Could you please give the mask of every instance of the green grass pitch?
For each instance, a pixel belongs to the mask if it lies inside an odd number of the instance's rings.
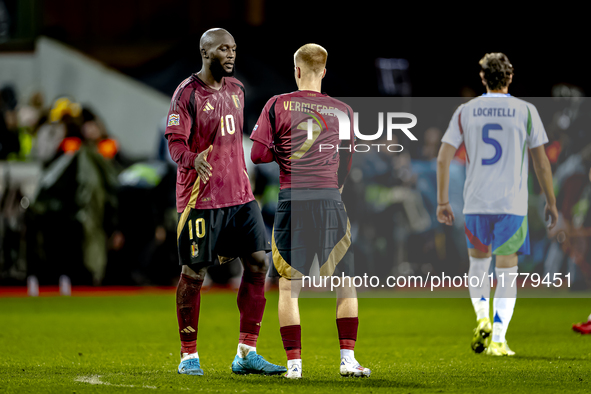
[[[142,392],[295,393],[334,393],[511,392],[591,392],[591,336],[582,336],[571,331],[570,325],[585,318],[591,311],[590,299],[518,299],[508,335],[509,344],[517,354],[514,358],[493,358],[471,353],[470,342],[475,319],[469,299],[360,299],[360,324],[356,355],[361,364],[372,369],[372,377],[365,379],[341,378],[339,374],[339,352],[333,299],[301,299],[304,379],[292,381],[279,376],[238,376],[231,373],[230,365],[236,352],[239,325],[235,294],[228,292],[205,292],[202,297],[198,348],[205,377],[177,375],[179,349],[174,294],[113,297],[80,297],[0,298],[0,392],[12,393],[29,392],[79,393]],[[257,350],[271,362],[286,364],[277,319],[277,293],[270,291]]]

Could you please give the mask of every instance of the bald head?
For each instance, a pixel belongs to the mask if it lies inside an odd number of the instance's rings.
[[[224,29],[220,28],[215,28],[207,31],[203,34],[200,40],[200,52],[202,59],[203,66],[198,75],[203,79],[211,86],[216,86],[216,83],[221,81],[223,77],[232,76],[234,72],[234,65],[236,54],[236,44],[232,35]]]
[[[304,75],[309,73],[316,77],[321,76],[325,68],[327,59],[327,51],[322,46],[315,44],[306,44],[299,48],[294,55],[295,66],[301,68]]]
[[[213,28],[208,30],[201,36],[199,45],[202,55],[204,49],[206,53],[212,48],[216,48],[219,44],[225,41],[230,41],[234,42],[233,36],[226,30],[222,28]]]

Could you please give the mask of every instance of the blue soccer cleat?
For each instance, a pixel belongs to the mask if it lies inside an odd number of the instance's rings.
[[[232,372],[236,374],[252,374],[275,375],[282,374],[287,372],[287,368],[267,362],[261,355],[258,355],[255,351],[251,351],[243,358],[236,355],[232,365]]]
[[[204,373],[200,366],[199,358],[191,358],[181,361],[178,367],[178,374],[184,374],[191,375],[202,376]]]

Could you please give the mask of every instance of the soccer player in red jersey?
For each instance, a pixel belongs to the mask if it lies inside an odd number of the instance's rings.
[[[353,256],[350,250],[351,240],[350,224],[342,201],[340,192],[350,169],[353,149],[353,112],[349,106],[321,92],[321,83],[326,71],[327,51],[320,46],[315,44],[305,44],[295,54],[295,78],[299,90],[271,98],[265,106],[251,135],[253,142],[251,157],[254,163],[276,161],[280,168],[280,190],[277,211],[275,217],[272,244],[274,268],[279,276],[279,319],[282,337],[288,360],[288,371],[285,376],[289,378],[302,378],[301,331],[298,301],[303,276],[307,275],[315,255],[319,256],[320,276],[342,275],[353,276]],[[336,321],[340,340],[341,356],[340,373],[344,376],[369,376],[372,371],[359,365],[354,356],[354,346],[357,338],[358,324],[358,306],[355,289],[346,277],[337,291]],[[349,139],[341,141],[339,137],[339,122],[337,116],[321,113],[331,109],[336,109],[347,115],[350,121]]]
[[[245,164],[242,143],[243,115],[245,92],[243,84],[233,77],[236,48],[234,38],[225,29],[211,29],[204,33],[199,42],[203,65],[202,69],[182,82],[175,91],[171,103],[166,131],[171,156],[178,165],[176,194],[179,217],[177,232],[178,251],[182,271],[176,294],[177,315],[181,342],[181,360],[177,373],[193,375],[203,375],[196,346],[200,304],[200,291],[208,266],[212,265],[217,255],[221,264],[239,257],[245,267],[237,299],[240,316],[240,332],[237,354],[232,364],[232,372],[239,374],[279,374],[286,371],[285,367],[272,364],[256,353],[256,344],[266,301],[264,294],[265,277],[268,268],[266,253],[270,250],[261,213],[253,196]]]

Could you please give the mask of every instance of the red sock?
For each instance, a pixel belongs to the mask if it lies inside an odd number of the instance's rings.
[[[340,349],[345,349],[354,350],[355,344],[357,338],[358,326],[358,317],[352,318],[338,318],[336,319],[339,336]]]
[[[280,327],[280,331],[282,339],[288,360],[297,359],[301,359],[301,325],[292,325],[290,326]]]
[[[177,288],[176,299],[177,317],[181,342],[181,352],[190,354],[196,352],[196,345],[198,325],[200,305],[200,290],[203,283],[203,280],[193,278],[182,273]]]
[[[246,269],[243,274],[241,284],[238,293],[237,302],[240,313],[240,331],[239,342],[249,346],[256,347],[258,336],[266,302],[264,295],[264,289],[266,273],[253,273]]]

